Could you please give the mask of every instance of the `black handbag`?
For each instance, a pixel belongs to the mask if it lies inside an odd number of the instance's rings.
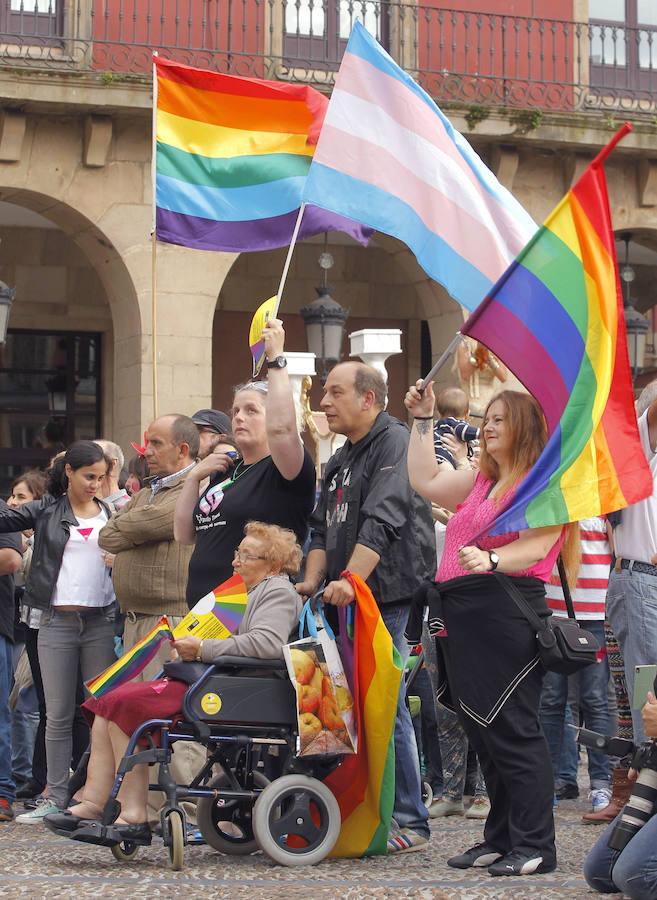
[[[536,633],[540,661],[546,670],[566,675],[572,674],[587,666],[596,662],[600,648],[593,634],[580,627],[576,620],[572,599],[562,559],[558,558],[558,569],[567,610],[568,618],[549,616],[541,619],[526,600],[511,579],[502,573],[494,573],[498,580],[523,614]]]

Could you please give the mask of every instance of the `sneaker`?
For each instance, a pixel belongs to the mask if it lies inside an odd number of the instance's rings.
[[[579,796],[579,790],[577,785],[569,782],[563,782],[557,786],[555,793],[558,800],[577,799]]]
[[[490,811],[490,800],[486,797],[476,797],[465,813],[465,818],[470,819],[486,819]]]
[[[465,808],[462,800],[458,801],[441,798],[433,802],[429,807],[429,817],[432,818],[444,817],[456,815],[463,816],[465,812]]]
[[[394,834],[391,833],[387,843],[387,853],[390,855],[416,851],[421,850],[427,847],[429,843],[429,838],[424,836],[413,830],[408,828],[402,828]]]
[[[448,859],[447,863],[451,868],[466,869],[472,867],[486,867],[490,865],[501,858],[503,854],[496,850],[490,845],[484,842],[475,845],[461,854]]]
[[[36,807],[32,810],[16,817],[15,822],[22,824],[41,824],[46,815],[62,812],[57,806],[48,799],[45,798],[37,802]]]
[[[188,845],[202,845],[206,843],[200,830],[194,825],[187,823],[186,826],[186,836]]]
[[[15,814],[11,802],[5,797],[0,797],[0,822],[4,822],[13,821]]]
[[[499,860],[488,867],[488,873],[493,876],[518,876],[551,872],[556,869],[556,863],[545,863],[540,853],[526,853],[522,851],[512,851]]]
[[[592,804],[592,811],[595,813],[600,812],[608,806],[611,800],[611,790],[608,788],[598,788],[600,789],[595,789],[590,792],[590,797]]]

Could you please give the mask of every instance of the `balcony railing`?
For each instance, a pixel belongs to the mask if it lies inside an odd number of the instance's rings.
[[[439,103],[470,106],[473,117],[485,117],[485,107],[504,107],[511,110],[602,111],[654,116],[657,96],[657,29],[629,27],[598,22],[578,22],[460,11],[444,8],[441,0],[255,0],[0,0],[0,69],[4,66],[146,75],[150,72],[152,51],[187,64],[240,75],[302,81],[331,86],[353,22],[359,18]]]

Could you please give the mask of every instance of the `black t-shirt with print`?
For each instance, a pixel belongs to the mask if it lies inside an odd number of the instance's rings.
[[[229,476],[222,473],[214,477],[200,497],[193,514],[196,537],[195,547],[189,566],[187,589],[187,602],[190,608],[210,591],[232,575],[233,553],[244,535],[244,527],[247,522],[255,520],[288,528],[294,531],[301,545],[305,542],[308,531],[308,521],[315,504],[315,467],[309,453],[305,451],[301,470],[295,479],[288,481],[279,473],[270,456],[249,466],[237,465],[235,482],[221,491],[220,486]]]

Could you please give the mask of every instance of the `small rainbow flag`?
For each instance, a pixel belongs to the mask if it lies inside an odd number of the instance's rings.
[[[264,327],[267,321],[275,315],[277,303],[277,296],[275,295],[262,303],[255,312],[251,323],[249,335],[249,343],[250,349],[253,359],[253,378],[257,377],[261,369],[265,359],[265,347],[263,337]]]
[[[157,240],[198,249],[243,252],[277,248],[289,245],[301,203],[301,195],[328,102],[327,98],[312,87],[215,73],[155,58],[155,107],[154,188]],[[364,245],[373,231],[345,217],[309,205],[304,212],[298,239],[331,230],[343,231]]]
[[[401,660],[370,590],[360,577],[349,574],[349,578],[355,590],[356,606],[354,629],[353,688],[358,739],[358,753],[344,758],[340,766],[324,780],[339,802],[342,820],[340,835],[331,855],[335,857],[356,857],[385,854],[394,805],[395,779],[394,727],[402,672]],[[341,646],[344,662],[344,640]]]
[[[603,163],[615,145],[632,127],[627,123],[598,155],[460,330],[494,351],[542,406],[548,426],[549,439],[540,457],[520,485],[507,508],[498,515],[491,533],[498,534],[576,521],[619,510],[652,494],[654,482],[639,440],[611,218]]]
[[[114,663],[97,676],[86,683],[87,688],[92,696],[100,697],[122,684],[126,683],[143,671],[165,641],[173,641],[173,635],[167,617],[163,616],[155,627],[144,637]]]
[[[222,640],[236,633],[242,620],[248,601],[246,585],[240,575],[235,574],[198,601],[193,608],[173,630],[174,640],[190,634],[203,638],[207,637]]]

